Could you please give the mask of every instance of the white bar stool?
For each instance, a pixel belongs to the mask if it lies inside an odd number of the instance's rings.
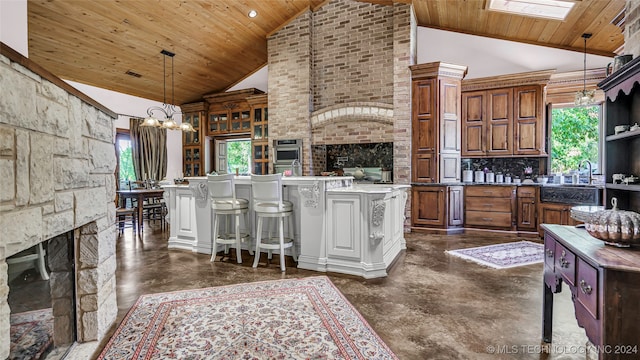
[[[280,251],[280,266],[283,273],[286,269],[285,264],[285,249],[290,248],[294,260],[297,261],[294,244],[294,234],[292,217],[293,213],[293,204],[289,201],[283,200],[281,178],[281,174],[274,174],[270,175],[251,175],[252,187],[252,195],[253,209],[257,217],[256,242],[256,247],[253,265],[254,268],[258,266],[261,249],[268,250],[269,259],[271,259],[271,251],[277,249]],[[262,242],[262,230],[264,218],[268,219],[277,219],[279,236],[273,238],[269,236],[266,240],[266,242]],[[289,238],[284,238],[284,219],[288,217],[289,233]]]
[[[248,217],[249,203],[247,199],[240,198],[236,198],[234,178],[234,174],[226,174],[224,175],[208,175],[207,180],[211,207],[214,213],[212,240],[212,252],[210,261],[214,262],[217,252],[217,248],[218,244],[225,244],[225,254],[228,254],[229,245],[234,245],[236,251],[237,263],[242,263],[241,250],[241,243],[250,237],[249,230],[245,233],[240,233],[240,215],[244,215],[245,228],[249,225]],[[235,218],[235,232],[229,233],[229,217],[226,215],[233,215]],[[220,226],[220,222],[223,215],[225,218],[225,234],[218,236]],[[253,255],[250,244],[249,246],[249,253]]]

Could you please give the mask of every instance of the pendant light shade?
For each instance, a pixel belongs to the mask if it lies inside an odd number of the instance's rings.
[[[174,73],[173,58],[175,54],[164,49],[160,52],[163,56],[163,107],[153,106],[148,108],[147,111],[148,117],[144,119],[140,126],[145,126],[158,127],[171,130],[181,130],[185,132],[194,132],[195,130],[190,123],[186,123],[178,124],[173,118],[173,116],[180,113],[173,104],[174,100]],[[166,98],[166,60],[168,56],[171,60],[171,89],[172,93],[171,104],[168,104]],[[154,113],[161,113],[165,118],[161,120],[154,116]]]
[[[593,35],[590,33],[583,33],[582,36],[584,39],[584,56],[583,90],[577,92],[575,96],[575,102],[574,100],[575,105],[579,106],[583,106],[590,105],[594,103],[595,94],[595,90],[586,90],[586,61],[587,51],[586,47],[587,39]]]

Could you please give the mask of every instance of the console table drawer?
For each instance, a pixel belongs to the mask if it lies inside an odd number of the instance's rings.
[[[498,186],[482,185],[477,186],[469,186],[465,188],[465,196],[494,197],[510,198],[512,194],[513,190],[513,186]]]
[[[465,221],[467,225],[473,225],[495,227],[510,227],[512,222],[511,217],[511,213],[499,212],[473,211],[465,211]]]
[[[577,277],[578,281],[576,285],[577,289],[576,290],[578,300],[595,319],[598,319],[598,295],[599,291],[598,278],[598,273],[597,269],[593,267],[580,258],[578,258],[577,273]]]
[[[497,198],[475,197],[467,196],[465,202],[465,206],[467,211],[473,211],[496,212],[511,212],[511,198]]]
[[[562,276],[569,285],[574,286],[575,284],[576,262],[576,256],[570,251],[560,244],[556,242],[555,251],[555,267],[556,271],[559,271]]]
[[[545,233],[544,240],[545,255],[544,256],[545,261],[545,266],[549,267],[550,269],[554,269],[554,259],[555,249],[556,243],[553,237]]]

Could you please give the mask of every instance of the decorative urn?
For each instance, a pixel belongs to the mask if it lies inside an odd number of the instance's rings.
[[[633,245],[640,245],[640,214],[636,212],[630,211],[619,210],[617,206],[617,198],[613,197],[611,201],[613,208],[609,210],[603,210],[592,214],[586,223],[585,227],[589,234],[594,237],[603,241],[607,244],[622,247],[629,247]]]

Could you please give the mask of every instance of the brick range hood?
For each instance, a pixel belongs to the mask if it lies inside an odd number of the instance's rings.
[[[65,233],[73,234],[68,240],[75,249],[77,338],[79,342],[101,341],[116,319],[117,313],[115,282],[115,181],[114,121],[117,115],[0,42],[0,88],[4,89],[0,101],[0,176],[4,181],[0,197],[0,224],[3,234],[0,238],[0,359],[9,356],[9,322],[7,257]],[[51,281],[53,294],[57,275],[53,271]]]
[[[303,138],[303,171],[305,175],[319,175],[327,166],[322,150],[324,145],[378,143],[393,143],[394,183],[408,183],[410,171],[409,151],[411,138],[410,101],[411,78],[408,66],[414,64],[416,23],[410,5],[397,3],[387,5],[364,3],[351,0],[332,0],[314,11],[307,11],[268,38],[269,94],[269,139]]]

